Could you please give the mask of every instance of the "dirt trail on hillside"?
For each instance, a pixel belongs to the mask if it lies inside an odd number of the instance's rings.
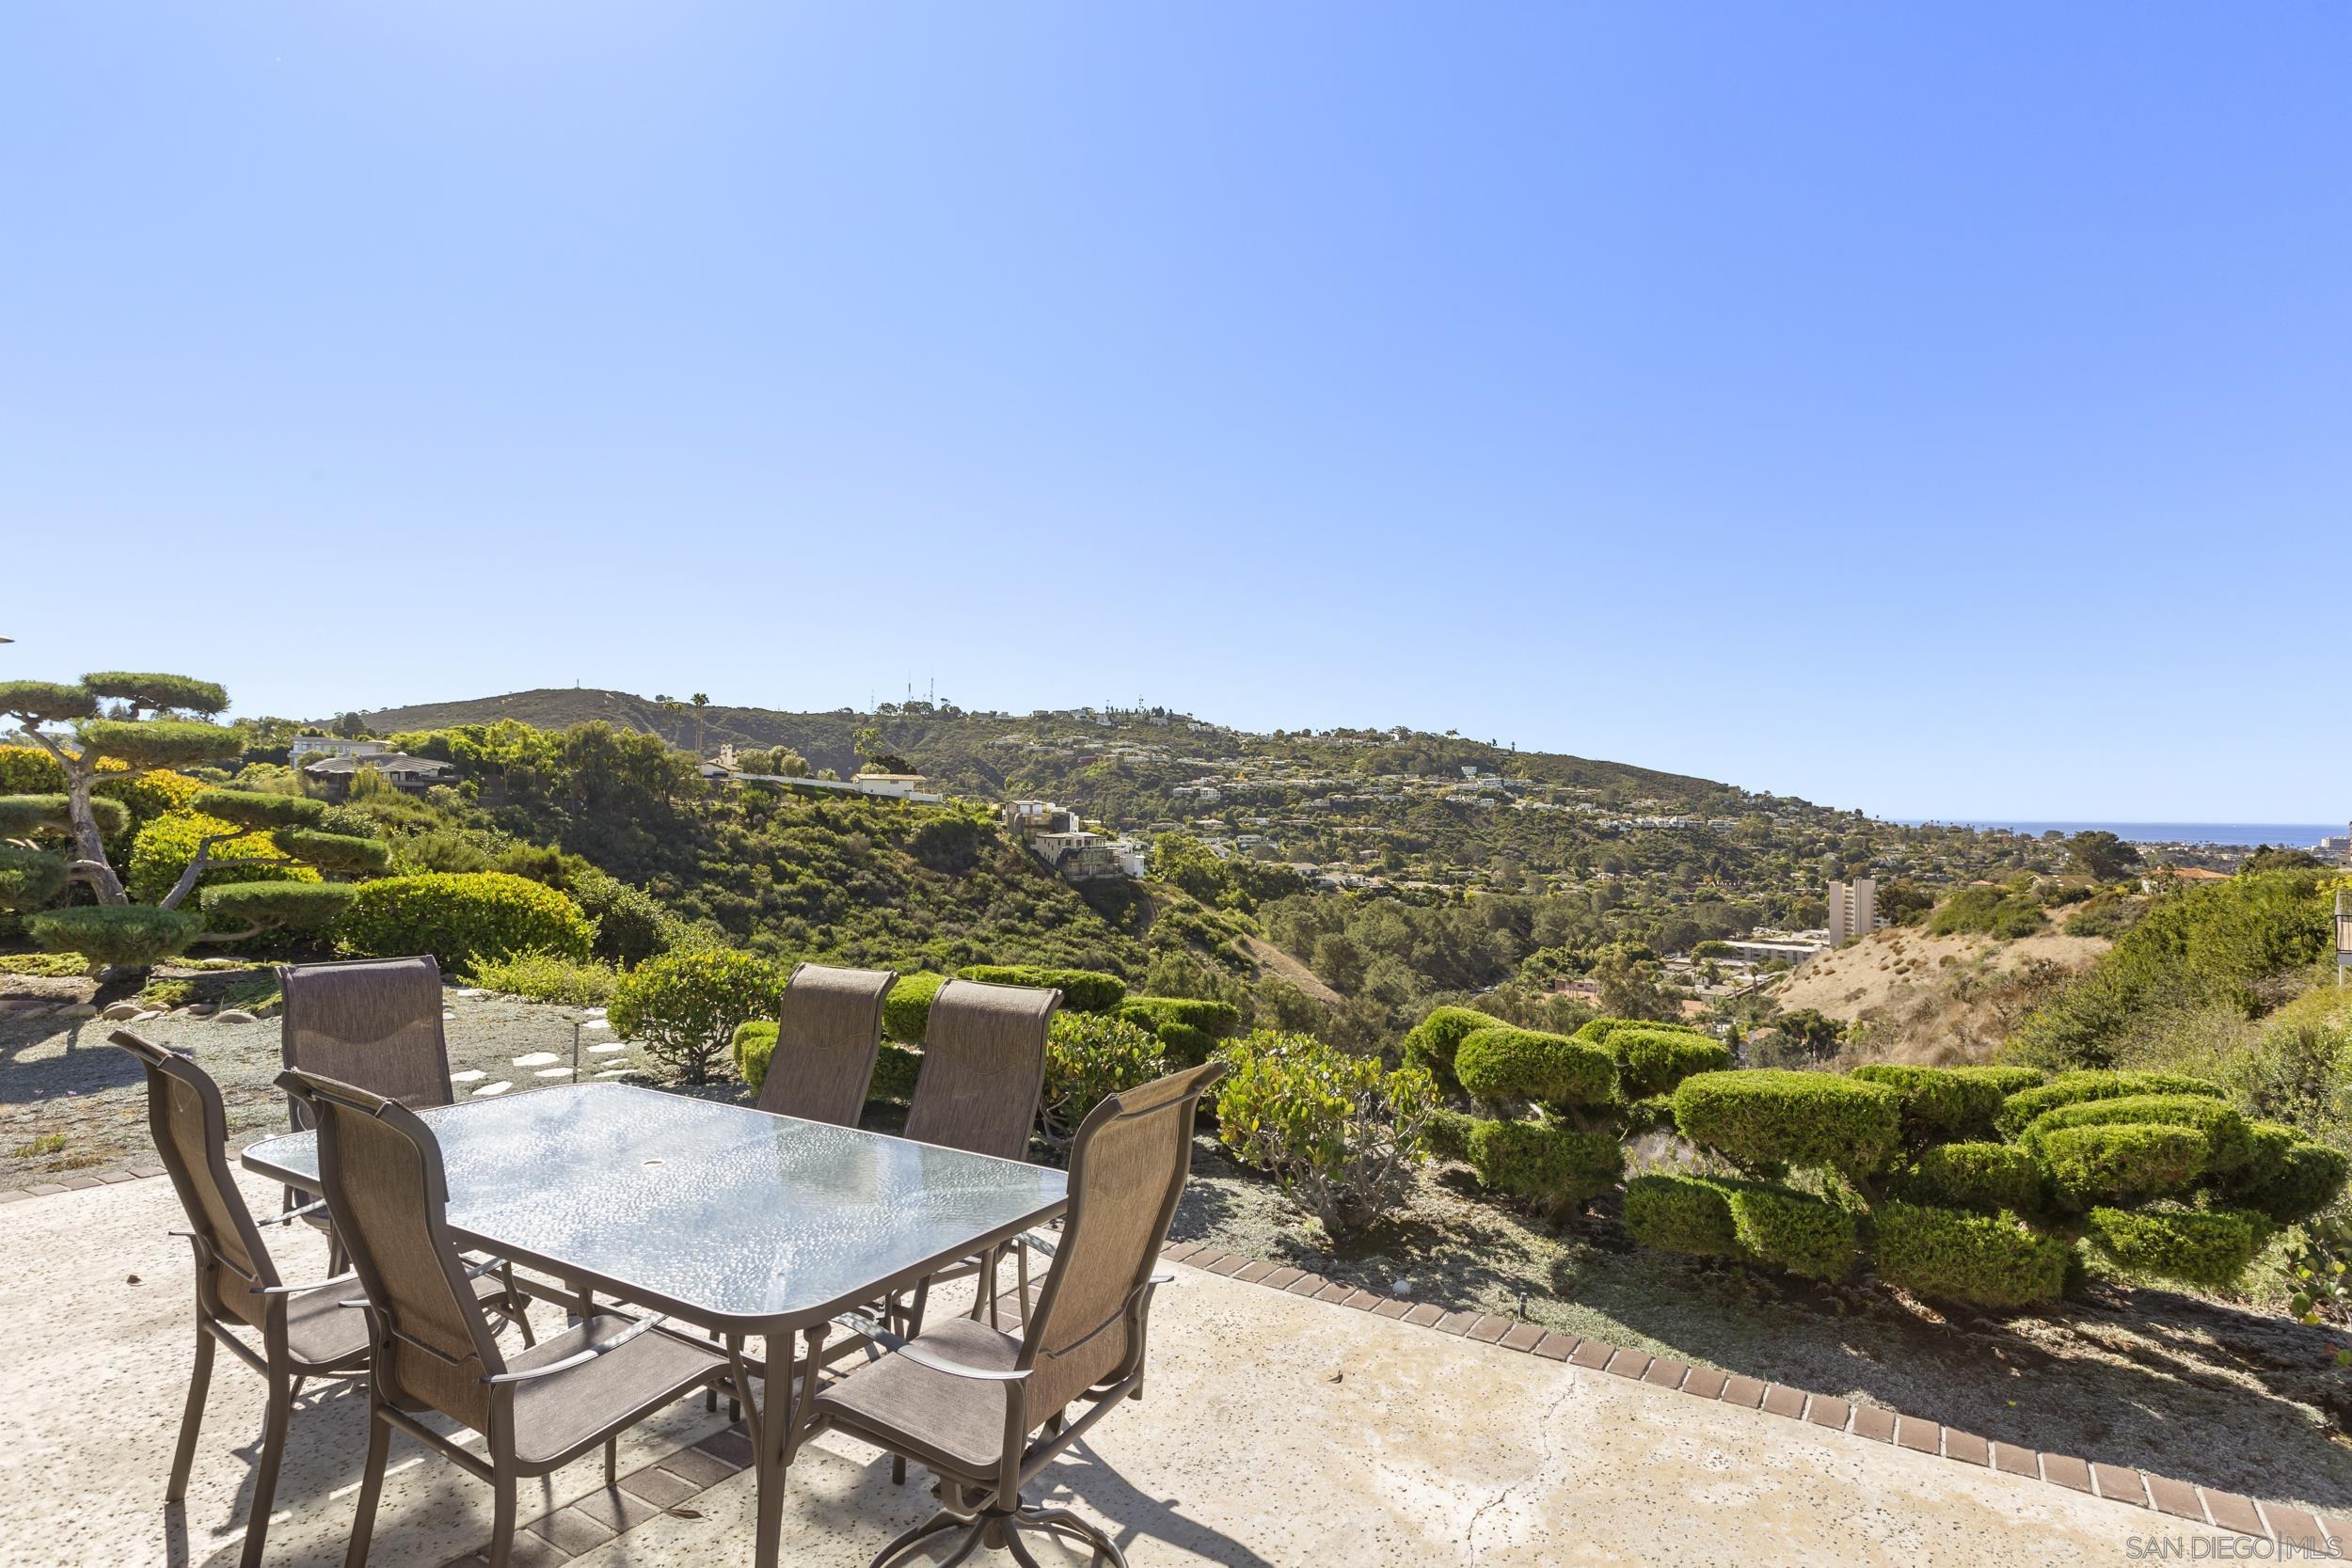
[[[1338,1005],[1344,999],[1297,958],[1263,939],[1252,936],[1237,938],[1239,944],[1259,966],[1261,977],[1271,975],[1285,980],[1311,997],[1327,1005]]]
[[[2089,967],[2112,945],[2106,938],[2068,937],[2056,929],[2010,942],[1981,936],[1932,936],[1917,928],[1889,928],[1815,958],[1791,974],[1771,994],[1785,1010],[1811,1009],[1861,1028],[1858,1059],[1888,1059],[1935,1064],[1981,1059],[2068,978]]]

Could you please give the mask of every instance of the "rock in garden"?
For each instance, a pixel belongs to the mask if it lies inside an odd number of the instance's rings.
[[[246,1010],[236,1008],[229,1008],[215,1015],[215,1021],[227,1023],[247,1023],[257,1022],[256,1015]]]
[[[67,1018],[84,1019],[97,1017],[100,1011],[94,1005],[83,1003],[66,1005],[56,1009],[56,1016]]]
[[[123,1001],[109,1006],[103,1009],[102,1016],[109,1020],[118,1021],[131,1020],[139,1016],[143,1009],[136,1002]]]

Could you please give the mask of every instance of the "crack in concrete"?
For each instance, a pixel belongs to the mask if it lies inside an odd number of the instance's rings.
[[[1465,1539],[1470,1563],[1480,1561],[1479,1528],[1487,1514],[1509,1500],[1514,1494],[1545,1474],[1556,1450],[1551,1436],[1552,1421],[1562,1408],[1576,1393],[1575,1384],[1571,1380],[1540,1417],[1539,1432],[1542,1439],[1543,1451],[1536,1464],[1529,1472],[1506,1485],[1474,1512],[1466,1531]]]

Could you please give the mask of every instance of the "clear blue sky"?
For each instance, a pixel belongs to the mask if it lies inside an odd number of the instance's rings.
[[[30,676],[162,666],[227,681],[242,711],[307,714],[578,682],[779,706],[859,705],[929,681],[969,707],[1146,700],[1255,727],[1399,722],[1695,772],[1883,814],[2325,821],[2352,813],[2352,746],[2340,712],[2352,442],[2352,8],[2323,4],[862,6],[518,4],[95,6],[38,2],[9,12],[0,67],[0,526],[9,541],[0,669]]]

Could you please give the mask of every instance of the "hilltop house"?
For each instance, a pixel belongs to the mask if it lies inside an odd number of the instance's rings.
[[[391,749],[388,741],[307,734],[294,736],[288,745],[289,762],[298,766],[307,757],[332,756],[377,756],[389,753]]]
[[[1003,823],[1020,836],[1027,847],[1065,880],[1074,884],[1122,878],[1141,878],[1146,872],[1147,847],[1136,841],[1123,838],[1114,840],[1085,828],[1076,813],[1049,800],[1021,800],[1008,802],[1001,811]]]
[[[448,763],[401,752],[381,750],[364,753],[329,754],[301,765],[302,775],[330,799],[341,800],[347,796],[354,780],[362,769],[374,770],[397,789],[418,795],[436,784],[453,783],[456,775]]]

